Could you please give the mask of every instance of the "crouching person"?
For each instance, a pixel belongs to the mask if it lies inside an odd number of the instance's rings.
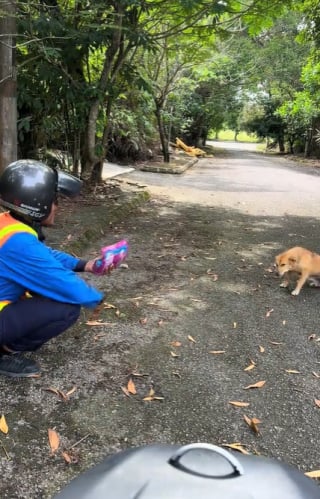
[[[38,377],[41,371],[35,362],[24,356],[24,352],[37,350],[45,343],[65,331],[77,321],[82,307],[95,308],[103,299],[103,294],[80,278],[78,273],[85,271],[92,272],[94,260],[86,261],[46,246],[43,241],[42,226],[53,226],[57,204],[57,196],[60,191],[65,195],[73,195],[79,193],[82,182],[78,179],[62,172],[58,173],[43,163],[33,160],[20,160],[8,165],[0,176],[0,204],[9,210],[0,214],[0,374],[12,377]]]

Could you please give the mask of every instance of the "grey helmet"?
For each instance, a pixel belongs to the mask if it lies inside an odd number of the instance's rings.
[[[12,211],[27,217],[32,220],[40,222],[48,216],[51,210],[52,204],[55,201],[57,194],[60,190],[65,195],[71,196],[79,193],[82,185],[82,181],[71,175],[53,169],[41,162],[36,160],[18,160],[8,165],[0,176],[0,204]]]

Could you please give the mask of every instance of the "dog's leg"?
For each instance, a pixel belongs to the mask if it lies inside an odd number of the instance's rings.
[[[289,273],[285,273],[283,277],[283,281],[281,282],[280,287],[285,288],[287,288],[288,287],[290,282],[289,277]]]
[[[301,289],[307,280],[309,276],[309,273],[305,271],[302,271],[300,277],[297,282],[295,289],[293,290],[291,294],[295,296],[299,295]]]

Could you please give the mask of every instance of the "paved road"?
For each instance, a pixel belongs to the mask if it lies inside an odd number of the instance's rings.
[[[182,202],[194,202],[202,205],[234,208],[243,212],[253,214],[283,215],[287,213],[294,215],[312,215],[319,214],[318,204],[320,180],[317,171],[311,168],[293,168],[293,163],[285,158],[271,155],[267,156],[255,151],[257,145],[251,144],[228,142],[211,142],[212,145],[228,152],[228,154],[219,154],[213,159],[200,159],[197,165],[189,170],[182,176],[168,175],[140,172],[131,173],[128,178],[141,182],[149,186],[151,192],[157,195],[163,195],[175,201]]]

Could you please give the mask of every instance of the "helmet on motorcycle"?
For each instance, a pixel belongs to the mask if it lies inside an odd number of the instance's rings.
[[[8,165],[0,176],[0,204],[12,211],[30,218],[31,220],[40,222],[46,218],[49,214],[53,203],[59,191],[59,173],[40,161],[34,160],[18,160]],[[65,173],[62,177],[63,186],[61,190],[66,195],[73,195],[79,193],[82,183],[79,179]],[[65,176],[68,175],[68,181],[73,187],[72,191],[66,188]]]

